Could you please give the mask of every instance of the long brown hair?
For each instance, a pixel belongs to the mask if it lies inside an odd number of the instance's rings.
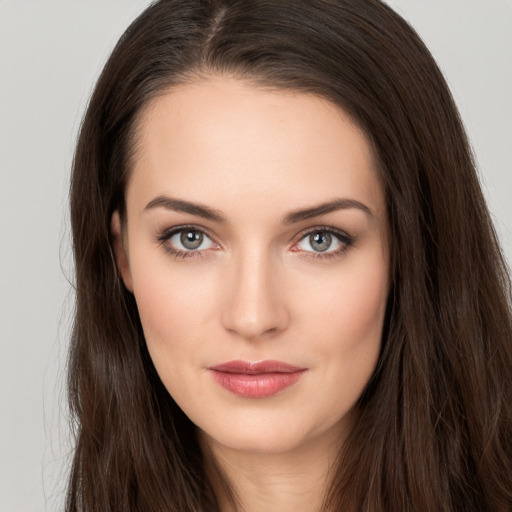
[[[68,490],[67,511],[124,511],[181,512],[217,509],[215,499],[206,475],[194,428],[163,387],[148,355],[134,298],[122,285],[113,257],[110,223],[114,210],[124,211],[124,193],[136,144],[136,120],[149,101],[174,85],[198,78],[204,73],[227,74],[260,85],[312,93],[328,99],[349,113],[366,133],[374,148],[386,193],[392,243],[392,283],[378,368],[358,403],[360,417],[339,460],[325,502],[325,510],[442,512],[512,510],[512,325],[510,280],[480,188],[467,139],[449,90],[432,57],[411,26],[379,0],[160,0],[149,7],[125,32],[108,61],[97,84],[81,128],[74,161],[71,188],[71,215],[76,273],[76,314],[69,359],[69,394],[76,435],[76,447]]]

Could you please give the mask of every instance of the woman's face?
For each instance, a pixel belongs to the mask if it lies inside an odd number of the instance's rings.
[[[113,218],[117,260],[126,285],[134,293],[150,354],[163,383],[178,405],[211,441],[232,449],[264,453],[289,451],[316,440],[338,437],[350,427],[350,414],[375,369],[379,353],[389,282],[388,231],[384,196],[370,147],[361,131],[341,109],[316,96],[290,92],[262,90],[233,79],[216,77],[176,88],[154,100],[141,116],[134,167],[126,193],[127,217],[121,234],[117,213]]]

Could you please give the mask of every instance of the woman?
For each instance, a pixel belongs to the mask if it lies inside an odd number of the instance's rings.
[[[69,368],[70,399],[77,426],[77,443],[68,493],[68,510],[232,511],[281,510],[419,511],[511,510],[511,334],[510,283],[478,182],[463,128],[444,80],[426,48],[406,22],[378,0],[250,1],[166,0],[153,4],[126,31],[105,67],[94,92],[79,137],[72,178],[71,209],[77,277],[77,308]]]

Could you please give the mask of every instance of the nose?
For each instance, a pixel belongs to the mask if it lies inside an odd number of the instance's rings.
[[[224,285],[227,289],[227,299],[222,314],[222,323],[225,329],[245,339],[254,340],[274,335],[286,329],[289,322],[289,312],[284,300],[284,295],[277,278],[277,263],[273,264],[270,257],[254,248],[240,255],[233,263],[232,270],[226,275]]]

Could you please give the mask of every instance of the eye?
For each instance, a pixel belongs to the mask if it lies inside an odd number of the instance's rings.
[[[182,227],[169,229],[165,231],[158,237],[158,241],[168,252],[177,257],[183,257],[183,258],[203,255],[203,251],[210,249],[219,247],[203,230],[193,227]]]
[[[213,242],[205,233],[196,229],[182,229],[169,238],[169,243],[178,250],[189,251],[204,250],[213,247]]]
[[[346,234],[336,231],[331,228],[318,228],[306,233],[294,247],[294,250],[304,251],[310,253],[316,253],[319,255],[332,256],[345,251],[352,243],[353,239]]]

